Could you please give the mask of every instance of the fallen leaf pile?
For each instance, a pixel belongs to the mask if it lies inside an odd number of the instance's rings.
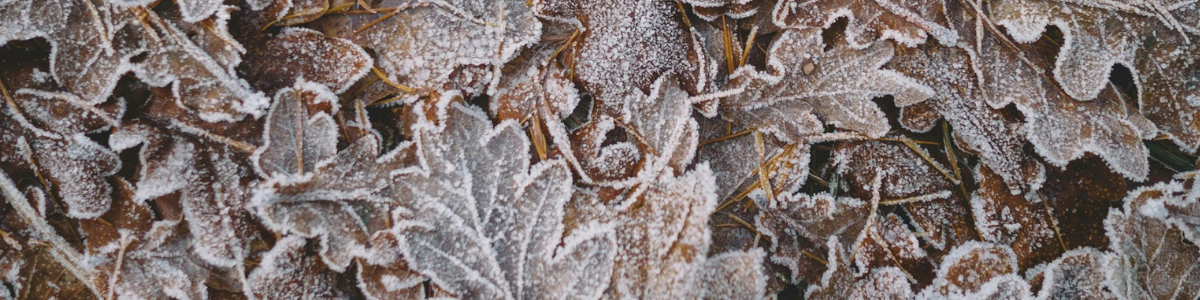
[[[1200,296],[1200,77],[1200,2],[1191,0],[200,0],[0,0],[0,275],[0,299],[1196,299]]]

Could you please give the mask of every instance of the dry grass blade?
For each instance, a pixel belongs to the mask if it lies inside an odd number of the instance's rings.
[[[381,70],[376,67],[372,66],[372,71],[380,80],[402,92],[409,93],[413,93],[417,92],[412,88],[392,81],[388,78],[388,75]]]
[[[759,181],[759,188],[764,191],[766,197],[771,203],[775,203],[776,199],[774,189],[770,181],[769,173],[767,170],[764,159],[765,153],[763,137],[761,132],[756,130],[755,132],[756,148],[758,156],[758,160],[760,164],[758,169]]]
[[[751,50],[753,45],[754,45],[758,30],[761,26],[755,25],[752,29],[750,33],[740,59],[738,63],[739,68],[744,66],[748,57],[748,55]]]
[[[756,131],[756,129],[752,128],[727,135],[712,139],[703,141],[699,143],[697,147],[701,147],[712,144],[733,139]]]
[[[878,219],[877,214],[878,207],[880,204],[880,197],[882,186],[882,176],[880,172],[877,172],[872,181],[871,198],[869,210],[863,230],[869,235],[876,219]],[[853,247],[853,249],[849,257],[850,260],[856,257],[858,251],[862,248],[861,245],[862,240],[860,238]],[[851,262],[845,262],[848,266]]]
[[[934,168],[952,183],[958,185],[962,182],[948,173],[943,167],[938,164],[924,151],[912,141],[907,139],[902,139],[903,144],[908,147]]]
[[[24,221],[31,231],[32,237],[48,246],[49,256],[62,266],[64,271],[69,273],[83,283],[97,299],[105,299],[96,283],[99,282],[100,274],[83,261],[82,256],[77,252],[60,236],[56,233],[53,227],[31,206],[6,173],[0,171],[0,191],[8,201],[18,216]]]
[[[1043,212],[1048,220],[1048,224],[1050,224],[1052,229],[1054,230],[1055,236],[1058,240],[1061,248],[1064,252],[1069,250],[1061,234],[1059,229],[1057,220],[1053,216],[1051,209],[1049,205],[1049,200],[1045,197],[1043,197],[1040,192],[1036,194],[1040,199],[1042,203]]]

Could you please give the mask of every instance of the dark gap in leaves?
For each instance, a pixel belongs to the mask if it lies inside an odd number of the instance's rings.
[[[42,65],[48,66],[48,59],[51,49],[48,41],[42,38],[28,39],[30,40],[12,41],[0,47],[0,69],[10,72],[16,70],[12,70],[18,64],[36,62],[43,62]],[[12,87],[6,83],[6,87],[12,89]],[[49,69],[42,69],[42,71],[49,72]]]
[[[1043,201],[1050,201],[1058,228],[1069,250],[1081,247],[1105,248],[1109,244],[1102,221],[1108,216],[1109,209],[1120,209],[1127,190],[1134,187],[1125,185],[1127,181],[1124,177],[1109,170],[1106,163],[1096,155],[1088,154],[1080,159],[1068,163],[1065,170],[1051,165],[1046,165],[1046,181],[1039,191],[1044,197]]]
[[[886,116],[889,124],[889,128],[896,129],[903,128],[899,122],[900,108],[895,103],[895,98],[891,95],[884,95],[886,96],[872,98],[872,100]]]
[[[112,128],[109,129],[101,130],[93,132],[85,133],[85,137],[100,145],[108,145],[110,136],[112,132]]]
[[[470,97],[467,102],[468,104],[473,105],[482,109],[482,111],[487,112],[491,111],[490,108],[490,104],[491,100],[489,96],[485,94],[481,94],[481,95]],[[494,124],[496,120],[493,120]]]
[[[782,300],[796,300],[803,299],[804,295],[804,290],[808,289],[807,288],[807,283],[802,282],[798,284],[787,284],[777,295],[777,299]]]
[[[404,124],[402,115],[391,107],[366,107],[366,114],[373,128],[380,134],[381,142],[381,153],[387,153],[403,142],[409,140],[404,134],[402,129]]]
[[[835,42],[842,39],[845,35],[845,29],[847,28],[849,20],[845,17],[840,17],[832,24],[822,30],[822,42],[824,46],[824,51],[830,51],[834,46]]]
[[[1000,109],[1000,112],[1007,118],[1013,121],[1020,123],[1025,123],[1026,119],[1024,115],[1020,110],[1016,108],[1015,104],[1011,103]]]
[[[581,92],[579,96],[580,98],[579,102],[569,116],[565,119],[563,121],[566,126],[568,131],[573,131],[583,125],[586,124],[590,121],[593,104],[593,99],[590,93]]]
[[[605,133],[605,138],[600,147],[606,147],[622,142],[628,142],[632,140],[629,135],[622,126],[615,126],[613,129]]]
[[[1129,107],[1138,108],[1137,94],[1138,96],[1137,86],[1132,74],[1132,71],[1123,64],[1115,64],[1112,68],[1109,78],[1110,82],[1117,88],[1117,91],[1125,95],[1127,104]]]
[[[1043,39],[1048,39],[1057,45],[1063,45],[1065,42],[1065,37],[1061,29],[1054,25],[1048,25],[1045,32],[1044,31]]]
[[[352,263],[347,267],[345,271],[337,274],[336,279],[338,287],[357,287],[359,283],[357,275],[359,273],[358,269],[359,267],[357,263]],[[347,293],[347,297],[352,300],[367,299],[366,295],[364,295],[362,290],[358,288],[344,288],[343,290]],[[310,240],[309,244],[310,247],[319,245],[318,240]],[[333,272],[331,269],[329,272]]]
[[[810,151],[810,161],[808,173],[813,175],[828,183],[832,180],[829,176],[827,167],[830,163],[830,159],[832,155],[832,142],[813,144]],[[806,182],[803,190],[810,194],[830,190],[827,186],[810,177]]]
[[[141,168],[140,153],[144,145],[138,145],[138,146],[123,150],[118,153],[118,156],[121,162],[121,167],[115,175],[116,176],[123,178],[130,182],[137,182],[136,177],[139,170]]]
[[[768,56],[765,51],[769,50],[772,43],[780,32],[770,32],[764,33],[760,31],[754,41],[754,45],[750,47],[750,50],[746,60],[746,64],[755,67],[755,69],[762,70],[766,69],[766,64]]]

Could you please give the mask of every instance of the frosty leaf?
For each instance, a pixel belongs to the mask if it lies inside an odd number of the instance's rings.
[[[287,86],[293,79],[302,78],[307,81],[324,85],[336,93],[345,92],[351,85],[370,71],[373,61],[363,49],[345,39],[325,37],[322,33],[302,28],[285,28],[279,33],[263,37],[260,45],[250,48],[245,57],[247,65],[243,67],[246,71],[245,77],[265,79],[252,81],[255,87],[265,91],[273,91]]]
[[[336,153],[338,127],[328,113],[316,109],[310,113],[310,108],[321,105],[336,107],[337,99],[335,95],[323,86],[301,81],[291,88],[281,90],[276,94],[274,103],[267,116],[267,121],[264,131],[264,145],[257,150],[252,158],[258,171],[270,178],[285,178],[289,175],[297,176],[316,170],[316,166],[334,157]]]
[[[722,16],[726,16],[736,19],[746,18],[754,15],[762,11],[770,9],[763,3],[768,1],[754,0],[686,0],[682,2],[692,5],[693,11],[700,17],[709,21],[713,21]]]
[[[1031,299],[1030,287],[1025,281],[1015,274],[1018,270],[1016,257],[1010,247],[972,241],[954,248],[945,256],[937,273],[937,278],[918,295],[917,299]]]
[[[258,299],[350,299],[349,294],[338,287],[336,276],[314,255],[317,251],[316,245],[299,236],[290,235],[279,240],[273,248],[263,256],[261,265],[251,273],[247,279],[247,296]]]
[[[1164,189],[1165,195],[1149,199],[1143,204],[1137,208],[1141,214],[1163,220],[1182,232],[1186,238],[1194,244],[1200,242],[1200,191],[1193,183],[1193,188],[1183,195],[1177,194],[1182,191],[1175,189]]]
[[[699,127],[699,137],[703,142],[697,148],[696,158],[697,162],[707,162],[717,178],[717,193],[720,199],[725,199],[738,192],[737,188],[745,182],[752,175],[756,174],[758,166],[755,134],[749,133],[734,136],[735,133],[741,133],[745,129],[733,127],[731,123],[719,118],[701,118],[697,120]],[[764,149],[770,153],[777,151],[772,143],[764,143]]]
[[[641,171],[655,173],[665,165],[681,172],[691,162],[695,152],[695,146],[698,141],[698,124],[691,118],[692,109],[688,102],[686,92],[681,89],[674,76],[667,75],[656,80],[649,96],[627,104],[631,118],[627,118],[643,148],[643,152],[648,152],[647,164]]]
[[[377,9],[392,8],[398,11],[374,25],[381,15],[335,15],[325,17],[312,25],[329,35],[348,39],[376,53],[376,64],[387,77],[380,81],[410,87],[413,91],[400,91],[407,93],[427,94],[439,90],[451,80],[450,75],[461,67],[473,65],[499,66],[516,56],[517,50],[536,41],[541,32],[541,23],[536,20],[524,1],[514,0],[413,2],[401,0],[389,0],[376,4]]]
[[[1060,166],[1066,165],[1069,161],[1081,158],[1086,150],[1103,158],[1112,170],[1121,174],[1128,179],[1139,181],[1147,179],[1149,168],[1148,151],[1141,141],[1141,137],[1135,127],[1127,120],[1125,102],[1113,88],[1108,88],[1095,99],[1090,101],[1078,101],[1064,97],[1059,93],[1047,90],[1045,101],[1018,106],[1025,115],[1027,122],[1024,129],[1027,139],[1035,146],[1035,150],[1049,163]]]
[[[207,297],[206,277],[209,271],[205,269],[189,255],[189,247],[193,246],[187,232],[180,227],[177,220],[154,221],[149,207],[135,201],[134,186],[121,179],[116,179],[117,196],[113,208],[95,220],[80,220],[80,227],[87,236],[87,258],[98,263],[97,269],[110,272],[107,278],[109,287],[105,292],[123,299],[151,299],[168,297],[202,299]]]
[[[1133,61],[1137,48],[1137,33],[1135,27],[1139,25],[1120,13],[1109,12],[1099,8],[1046,1],[997,1],[991,3],[996,24],[1004,26],[1016,41],[1027,43],[1039,39],[1047,25],[1055,25],[1062,31],[1064,40],[1054,70],[1055,79],[1061,84],[1064,91],[1075,99],[1088,100],[1095,98],[1108,83],[1108,75],[1113,64]]]
[[[123,179],[115,179],[116,196],[112,207],[102,215],[94,219],[80,220],[80,228],[87,237],[86,246],[89,252],[95,252],[111,244],[120,245],[123,237],[121,231],[128,231],[124,234],[148,231],[152,225],[151,212],[147,206],[140,205],[135,198],[135,187]]]
[[[888,214],[875,220],[864,234],[863,240],[859,244],[859,249],[854,251],[855,257],[848,257],[854,262],[850,266],[856,267],[860,270],[878,269],[888,267],[899,267],[902,271],[906,270],[926,267],[925,261],[927,257],[925,250],[921,248],[917,236],[909,229],[901,218],[895,214]]]
[[[1042,273],[1043,279],[1043,288],[1038,294],[1038,299],[1117,299],[1115,295],[1105,289],[1105,277],[1111,254],[1103,253],[1091,248],[1083,248],[1070,251],[1048,265]]]
[[[849,22],[846,27],[847,39],[854,48],[866,48],[878,39],[891,39],[907,46],[913,46],[924,43],[927,35],[932,35],[944,43],[955,44],[958,34],[953,30],[942,25],[943,8],[940,1],[851,0],[819,1],[781,0],[777,3],[771,14],[775,23],[781,27],[790,28],[813,29],[826,28],[842,17],[848,18]]]
[[[866,219],[870,211],[869,203],[853,198],[835,198],[825,193],[810,195],[797,193],[780,195],[777,202],[771,206],[763,207],[756,221],[756,227],[773,242],[770,247],[771,261],[789,268],[793,278],[816,280],[826,264],[817,259],[821,253],[833,253],[824,247],[831,236],[845,235],[841,239],[854,241],[865,226],[862,221]]]
[[[1161,132],[1169,136],[1184,149],[1196,149],[1200,142],[1200,127],[1195,120],[1200,119],[1200,108],[1197,108],[1196,99],[1200,98],[1200,62],[1193,57],[1182,53],[1195,53],[1199,50],[1194,43],[1180,43],[1181,37],[1170,35],[1160,39],[1155,39],[1146,52],[1146,56],[1139,59],[1136,68],[1141,71],[1135,78],[1140,79],[1138,84],[1140,112],[1157,126]]]
[[[1024,197],[1007,193],[999,177],[988,168],[980,166],[974,173],[980,187],[971,196],[971,206],[975,222],[975,226],[984,241],[1011,246],[1021,267],[1026,268],[1050,261],[1065,249],[1049,211],[1049,204],[1032,202]],[[1038,201],[1051,201],[1047,199],[1038,199]]]
[[[440,115],[444,116],[440,128],[426,122],[418,125],[418,140],[427,165],[424,173],[398,178],[397,198],[405,207],[397,213],[396,230],[404,256],[413,268],[432,278],[435,283],[465,299],[518,299],[578,297],[597,298],[607,284],[615,248],[611,231],[602,227],[576,231],[563,238],[563,207],[571,196],[570,171],[562,161],[552,159],[529,167],[529,144],[515,122],[506,121],[493,128],[482,111],[451,102]]]
[[[217,11],[222,5],[223,1],[217,0],[178,0],[179,9],[184,21],[186,22],[193,23],[206,19]]]
[[[684,89],[690,92],[701,90],[704,83],[697,80],[705,70],[700,70],[695,41],[683,25],[680,10],[672,1],[645,0],[536,0],[532,8],[540,15],[553,20],[577,24],[583,32],[569,55],[577,80],[599,103],[600,112],[614,117],[622,114],[626,102],[630,102],[651,90],[655,81],[669,73],[678,74],[684,82]],[[637,22],[630,22],[629,15],[638,15]]]
[[[881,176],[882,185],[881,202],[895,201],[906,209],[917,232],[924,232],[922,238],[938,249],[947,249],[974,236],[967,215],[971,212],[962,205],[954,190],[956,184],[950,179],[949,168],[935,161],[927,161],[915,150],[900,143],[879,141],[866,142],[844,142],[838,144],[832,159],[837,169],[837,173],[845,179],[847,184],[854,189],[852,193],[865,193],[864,189],[875,176]],[[932,157],[924,149],[918,148],[925,157]]]
[[[698,285],[703,288],[703,299],[742,299],[747,300],[760,299],[761,291],[765,290],[767,285],[766,276],[761,270],[765,253],[760,249],[749,251],[727,252],[710,258],[705,261]],[[759,293],[747,293],[747,291],[759,291]]]
[[[69,136],[78,133],[88,133],[114,126],[118,123],[117,117],[123,115],[124,105],[123,101],[112,105],[91,105],[73,94],[51,92],[28,89],[21,89],[13,93],[13,103],[28,123],[22,124],[28,129],[36,131],[48,131],[54,134]]]
[[[712,280],[704,278],[707,253],[711,242],[711,230],[707,225],[709,217],[717,205],[711,171],[703,164],[679,177],[673,176],[671,171],[663,172],[654,183],[641,186],[633,198],[626,199],[619,205],[617,217],[624,223],[617,229],[617,242],[620,246],[617,253],[612,284],[606,292],[606,298],[619,299],[668,299],[714,297],[719,298],[723,295],[696,296],[699,285]],[[741,297],[756,297],[762,294],[762,284],[739,286],[722,286],[706,292],[714,292]],[[761,271],[761,265],[737,264],[720,267],[727,272],[754,274]],[[718,255],[711,259],[724,260],[729,257]],[[749,270],[734,271],[730,268],[753,268]]]
[[[103,102],[116,85],[120,76],[131,69],[130,58],[145,51],[144,45],[138,41],[141,31],[131,26],[105,27],[107,21],[101,17],[97,8],[104,8],[103,4],[97,4],[90,0],[56,0],[48,2],[35,3],[27,1],[15,1],[0,4],[0,23],[5,23],[0,28],[0,46],[10,41],[23,40],[41,37],[49,41],[54,49],[51,53],[51,73],[58,83],[88,103]]]
[[[1137,189],[1129,193],[1121,210],[1112,209],[1104,222],[1111,248],[1116,256],[1108,271],[1107,287],[1121,299],[1189,299],[1197,297],[1200,290],[1200,248],[1187,241],[1182,231],[1161,219],[1153,217],[1162,213],[1153,206],[1146,207],[1153,199],[1170,196],[1181,191],[1183,187],[1175,181]]]
[[[148,18],[162,40],[147,53],[146,59],[134,68],[135,74],[143,81],[152,86],[160,87],[170,85],[176,102],[179,106],[195,112],[202,119],[209,122],[241,120],[246,115],[257,117],[262,115],[269,103],[268,99],[260,93],[253,91],[245,81],[235,77],[231,70],[223,66],[202,48],[191,40],[175,25],[151,12],[147,12]]]
[[[1134,180],[1144,179],[1148,168],[1144,147],[1140,142],[1141,134],[1135,124],[1144,120],[1136,113],[1128,112],[1125,103],[1112,87],[1095,100],[1083,102],[1064,96],[1059,88],[1044,80],[1035,65],[1050,65],[1040,56],[1027,60],[1023,52],[1034,53],[1038,46],[1018,48],[1002,47],[1000,38],[985,30],[982,22],[966,12],[954,18],[964,18],[963,22],[976,22],[976,29],[965,32],[976,38],[975,43],[960,46],[965,50],[929,44],[920,51],[905,52],[894,62],[894,67],[932,86],[938,93],[939,101],[933,101],[935,107],[955,129],[958,144],[963,148],[979,152],[985,163],[1005,179],[1014,195],[1028,188],[1037,189],[1040,166],[1021,155],[1022,141],[1011,133],[1023,130],[1027,139],[1035,146],[1035,150],[1053,164],[1061,166],[1090,152],[1103,157],[1113,169]],[[1009,124],[1015,123],[1011,118],[985,106],[984,101],[994,109],[1013,102],[1024,115],[1027,124],[1021,130]],[[1030,179],[1024,183],[1017,181],[1022,177]],[[971,65],[962,64],[970,59]],[[1108,75],[1099,78],[1107,81]],[[1108,72],[1109,64],[1103,69]]]
[[[208,294],[206,283],[209,271],[188,253],[192,244],[186,231],[175,221],[157,221],[141,238],[122,234],[122,238],[129,244],[123,246],[119,244],[107,249],[117,251],[106,253],[107,261],[100,269],[112,270],[119,265],[120,271],[111,277],[115,284],[112,288],[117,297],[123,299],[148,299],[175,298],[206,299]],[[123,257],[118,247],[126,247]]]
[[[313,21],[332,11],[343,10],[355,4],[356,0],[251,0],[250,6],[256,9],[260,7],[264,7],[266,13],[273,13],[274,17],[272,26],[289,26],[301,24]],[[271,2],[271,5],[259,4],[254,2]]]
[[[655,81],[649,94],[640,94],[625,104],[626,113],[623,121],[604,115],[599,115],[568,137],[563,124],[555,119],[546,123],[551,137],[567,157],[567,161],[581,174],[586,176],[584,182],[622,188],[653,179],[665,167],[679,172],[690,163],[695,153],[695,146],[698,142],[698,125],[691,117],[691,106],[687,99],[687,95],[673,75],[669,74]],[[624,136],[624,141],[614,140],[614,136]],[[543,116],[551,114],[544,111]]]
[[[242,63],[242,54],[246,53],[246,48],[236,39],[230,31],[229,25],[232,14],[237,8],[233,6],[222,5],[211,16],[197,22],[186,21],[182,11],[167,9],[158,9],[162,12],[161,16],[167,22],[178,27],[180,31],[184,32],[191,41],[211,58],[217,64],[232,74],[235,67]],[[132,23],[140,22],[126,26],[147,26],[141,21],[128,20]],[[146,37],[154,42],[159,40],[156,35],[150,35]],[[137,15],[138,11],[136,8],[132,10],[136,18],[141,18]],[[171,7],[168,3],[167,7]]]
[[[553,121],[565,117],[573,111],[579,102],[578,92],[564,70],[553,64],[546,63],[553,53],[554,48],[547,48],[536,51],[530,55],[523,55],[506,64],[502,72],[505,76],[500,80],[490,106],[490,114],[502,120],[511,119],[519,121],[523,121],[537,113],[541,107],[546,107],[550,115],[541,117],[549,119],[553,116]]]
[[[376,246],[375,250],[379,252],[368,255],[369,259],[359,261],[358,279],[360,288],[369,299],[419,299],[427,294],[423,284],[429,279],[410,269],[408,263],[401,257],[402,253],[399,242],[395,236],[389,232],[384,232],[375,236],[371,243]]]
[[[940,116],[926,118],[915,112],[925,106],[931,107],[953,127],[957,146],[977,152],[983,163],[1000,175],[1013,195],[1036,189],[1042,184],[1038,179],[1043,178],[1041,165],[1023,153],[1024,141],[1021,137],[1015,121],[989,106],[1003,96],[1013,97],[1018,95],[995,95],[988,85],[980,86],[981,80],[973,70],[973,66],[963,63],[973,59],[967,51],[940,45],[926,44],[920,50],[902,51],[889,66],[936,90],[936,95],[928,101],[902,108],[901,124],[915,131],[925,131],[936,123],[922,121],[915,127],[913,123],[916,119],[935,120]],[[1018,65],[1016,70],[1027,70],[1022,66]]]
[[[104,178],[116,173],[121,165],[119,158],[113,151],[98,144],[80,133],[58,137],[42,137],[18,124],[11,107],[5,107],[4,116],[0,121],[0,128],[4,128],[4,133],[0,135],[0,163],[18,166],[23,169],[30,170],[46,178],[36,178],[57,189],[57,195],[67,204],[67,215],[76,218],[95,218],[108,210],[111,202],[111,188]]]
[[[324,111],[313,111],[309,106],[336,99],[332,93],[321,85],[300,83],[295,90],[289,89],[280,92],[266,134],[277,146],[268,145],[259,157],[258,166],[265,172],[272,174],[264,188],[256,190],[250,204],[269,228],[278,232],[289,232],[308,237],[320,237],[321,244],[320,253],[327,267],[343,272],[353,258],[365,255],[371,231],[383,228],[368,228],[369,222],[359,215],[358,211],[370,211],[376,214],[365,214],[370,218],[387,218],[387,208],[373,207],[366,200],[381,200],[379,192],[390,185],[392,177],[398,174],[411,172],[417,160],[415,152],[417,148],[413,143],[405,143],[381,156],[378,136],[371,134],[365,135],[334,156],[329,150],[336,149],[337,141],[335,128]],[[303,98],[306,103],[281,104],[286,101],[300,102]],[[305,136],[294,136],[297,132],[306,132]]]
[[[805,299],[911,299],[913,295],[905,272],[898,268],[893,267],[875,268],[863,277],[856,277],[850,266],[846,265],[850,258],[843,253],[843,248],[837,237],[829,238],[826,248],[830,250],[826,256],[828,263],[827,268],[818,283],[814,283],[805,293]]]
[[[141,164],[138,176],[136,197],[138,202],[169,197],[177,192],[188,227],[195,239],[194,251],[207,262],[215,265],[228,267],[241,263],[245,249],[244,243],[250,229],[245,208],[248,197],[244,178],[251,176],[247,162],[227,146],[207,144],[179,136],[169,136],[161,129],[142,123],[125,126],[113,133],[109,143],[115,149],[122,150],[142,145],[139,157]]]
[[[817,119],[840,128],[859,132],[872,137],[880,137],[888,131],[889,126],[883,113],[870,99],[877,96],[894,95],[897,105],[905,106],[920,102],[932,95],[932,91],[893,71],[878,68],[892,58],[893,52],[889,44],[877,43],[860,51],[839,45],[829,52],[822,51],[820,36],[812,37],[804,31],[790,30],[781,33],[770,49],[767,71],[760,72],[744,66],[732,75],[727,86],[731,89],[743,89],[741,93],[720,100],[722,116],[738,123],[771,133],[785,142],[797,142],[804,137],[822,132],[824,128]]]
[[[1041,37],[1047,25],[1054,25],[1062,31],[1064,42],[1054,63],[1053,75],[1065,93],[1076,99],[1089,100],[1098,97],[1106,87],[1111,67],[1118,63],[1132,69],[1133,77],[1138,84],[1138,100],[1143,114],[1185,149],[1194,149],[1200,141],[1200,128],[1192,120],[1199,111],[1192,101],[1200,92],[1195,87],[1195,74],[1200,68],[1195,59],[1181,53],[1195,52],[1187,40],[1194,39],[1200,31],[1179,18],[1195,20],[1196,10],[1194,6],[1151,2],[1141,2],[1133,4],[1097,3],[1055,3],[1047,1],[999,1],[990,3],[997,24],[1004,25],[1010,35],[1019,42],[1030,43]]]

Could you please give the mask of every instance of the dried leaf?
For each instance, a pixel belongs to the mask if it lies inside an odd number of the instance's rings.
[[[551,20],[575,24],[582,30],[582,34],[569,54],[572,62],[571,67],[578,82],[597,100],[600,113],[614,117],[625,115],[625,103],[634,101],[653,89],[652,85],[663,76],[672,73],[677,74],[684,82],[684,89],[690,92],[697,92],[703,89],[704,80],[700,80],[704,71],[699,66],[696,41],[683,26],[679,8],[671,1],[647,0],[535,0],[532,9],[539,15]],[[637,22],[629,22],[632,14],[637,14]]]
[[[856,276],[850,266],[845,265],[851,258],[842,252],[843,247],[837,237],[831,237],[826,245],[829,250],[827,258],[828,263],[827,269],[822,276],[819,284],[815,284],[808,289],[805,294],[805,299],[913,299],[913,292],[908,284],[906,275],[901,269],[894,267],[873,268],[867,275],[860,277]]]
[[[795,0],[782,0],[777,3],[771,13],[775,23],[781,27],[806,29],[827,28],[838,18],[844,17],[849,19],[846,29],[847,39],[854,48],[866,48],[878,39],[891,39],[908,47],[923,43],[929,34],[948,44],[954,44],[958,36],[956,32],[942,24],[943,9],[940,1],[929,1],[925,0],[911,1],[884,0],[880,1],[857,1],[853,0],[812,2]]]
[[[1010,247],[972,241],[961,245],[953,249],[945,256],[932,285],[927,287],[918,294],[917,299],[1027,299],[1032,298],[1029,285],[1021,278],[1015,274],[1018,270],[1015,254]]]
[[[247,295],[257,299],[350,299],[348,293],[339,288],[336,277],[323,262],[314,255],[318,250],[315,243],[309,243],[305,238],[293,235],[289,235],[278,241],[272,249],[263,256],[261,265],[250,274],[247,279]]]
[[[416,95],[438,91],[451,80],[451,74],[460,68],[470,65],[493,66],[498,69],[502,64],[516,56],[518,49],[537,41],[542,25],[536,20],[524,1],[516,0],[414,2],[405,0],[388,0],[375,5],[376,9],[395,9],[394,14],[339,15],[329,16],[314,23],[313,27],[331,36],[346,38],[376,53],[376,64],[383,72],[380,85],[387,83],[410,87],[412,91],[399,90],[404,96],[414,99]],[[489,81],[497,80],[498,74],[493,74]]]
[[[1111,254],[1102,252],[1092,248],[1081,248],[1064,253],[1061,257],[1050,263],[1042,273],[1044,287],[1038,293],[1038,299],[1118,299],[1112,293],[1105,289],[1105,273],[1112,258]]]
[[[432,278],[434,282],[460,297],[468,299],[513,299],[581,297],[596,298],[606,285],[616,246],[612,232],[603,226],[573,232],[570,236],[563,236],[563,206],[570,198],[570,171],[562,161],[553,159],[529,167],[529,143],[514,122],[508,121],[493,127],[482,111],[451,102],[440,114],[446,119],[439,120],[440,126],[424,123],[418,125],[418,138],[426,164],[423,173],[398,178],[396,199],[400,199],[403,209],[397,212],[396,236],[411,267]]]
[[[1187,241],[1182,231],[1171,224],[1153,216],[1162,216],[1161,206],[1149,205],[1155,199],[1166,197],[1183,192],[1182,186],[1175,181],[1136,189],[1126,197],[1124,207],[1120,210],[1112,209],[1104,222],[1111,249],[1116,253],[1108,271],[1107,287],[1121,299],[1156,299],[1195,298],[1200,290],[1200,248]]]
[[[819,35],[811,38],[805,31],[789,30],[781,33],[770,49],[767,69],[764,73],[745,66],[734,73],[727,84],[728,89],[741,89],[740,93],[721,99],[720,108],[723,118],[770,133],[785,142],[799,142],[804,138],[825,131],[821,122],[874,137],[883,136],[890,128],[882,111],[870,100],[874,97],[893,95],[898,106],[906,106],[923,101],[933,94],[931,90],[894,71],[878,69],[894,56],[891,47],[884,43],[876,43],[860,51],[839,45],[829,52],[822,51]]]
[[[140,202],[159,199],[167,200],[178,197],[186,223],[195,240],[194,251],[207,262],[219,266],[228,267],[240,264],[245,256],[246,246],[251,226],[248,213],[245,208],[249,195],[245,178],[253,175],[247,164],[233,149],[223,145],[206,143],[180,136],[171,136],[163,129],[144,123],[136,123],[122,128],[113,133],[109,141],[112,148],[119,150],[129,149],[141,145],[139,156],[141,169],[138,174],[136,198]]]

